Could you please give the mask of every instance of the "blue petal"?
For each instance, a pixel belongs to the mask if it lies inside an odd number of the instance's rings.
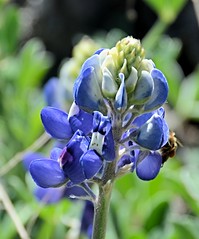
[[[65,197],[73,199],[73,196],[79,197],[88,196],[88,195],[83,188],[77,185],[78,186],[66,187],[65,186],[65,190],[64,195]]]
[[[133,163],[132,167],[131,168],[131,172],[133,172],[135,168],[136,163],[138,158],[138,156],[140,152],[140,150],[136,149],[137,150],[133,150],[129,153],[131,154],[126,154],[122,156],[118,162],[118,168],[122,167],[128,164]],[[133,144],[130,140],[129,142],[129,146],[132,146]]]
[[[102,161],[98,154],[93,150],[89,150],[84,154],[83,154],[80,160],[86,179],[90,179],[91,178],[97,173],[98,173],[102,166]]]
[[[82,110],[74,103],[73,103],[70,109],[69,114],[69,122],[71,127],[74,133],[75,132],[79,129],[86,135],[91,132],[92,128],[93,119],[93,115]]]
[[[26,153],[23,157],[23,162],[22,160],[24,168],[28,171],[29,171],[29,167],[31,163],[33,160],[45,158],[45,156],[43,154],[35,152],[30,152]]]
[[[56,162],[59,158],[62,152],[62,150],[63,149],[56,147],[51,150],[50,159],[56,160]]]
[[[151,180],[155,178],[158,174],[160,170],[162,162],[162,158],[160,154],[156,152],[148,152],[147,156],[144,151],[144,155],[141,153],[137,162],[136,169],[136,173],[139,178],[143,180]]]
[[[72,138],[68,143],[63,151],[63,153],[60,160],[64,171],[68,176],[73,183],[76,184],[83,182],[85,179],[85,175],[84,175],[82,167],[80,163],[80,159],[81,157],[87,150],[89,143],[88,139],[83,135],[82,135],[81,131],[77,131]]]
[[[122,111],[126,109],[127,105],[127,96],[126,87],[124,83],[124,74],[121,73],[119,76],[121,80],[121,83],[116,95],[115,99],[115,103],[114,105],[116,109],[120,111],[122,110]]]
[[[61,168],[60,167],[58,162],[53,160],[47,159],[42,159],[38,160],[34,160],[30,165],[30,172],[33,179],[37,185],[44,188],[53,187],[58,187],[66,183],[68,179]]]
[[[85,204],[81,221],[81,226],[80,230],[82,233],[86,233],[89,239],[90,237],[91,239],[92,231],[93,224],[94,212],[94,206],[92,202],[90,201],[86,201]]]
[[[140,127],[150,119],[154,114],[154,112],[147,112],[149,113],[145,113],[140,115],[136,117],[132,123],[133,126]]]
[[[102,154],[103,158],[107,161],[113,161],[115,158],[115,145],[112,132],[112,130],[111,128],[105,137],[104,144],[102,150]]]
[[[163,121],[163,120],[160,116],[156,115],[154,115],[154,116],[138,129],[136,133],[138,134],[134,137],[135,142],[139,144],[141,146],[148,149],[152,150],[156,150],[160,149],[163,145],[162,144],[164,140]],[[135,135],[135,131],[133,134]]]
[[[61,186],[63,187],[53,188],[47,188],[37,187],[34,192],[34,194],[38,201],[39,201],[46,204],[53,204],[59,202],[62,198],[63,200],[64,194],[65,186]]]
[[[100,71],[100,59],[99,57],[100,53],[104,50],[97,52],[95,52],[97,53],[93,55],[86,60],[82,66],[80,74],[81,74],[88,68],[93,67],[97,73],[98,72]]]
[[[169,134],[169,128],[165,120],[164,119],[165,113],[165,109],[162,107],[160,107],[160,108],[156,110],[156,112],[161,118],[162,116],[163,127],[162,129],[164,133],[163,139],[162,146],[166,144],[168,142]]]
[[[118,168],[124,167],[126,165],[130,164],[132,162],[131,159],[130,155],[125,154],[125,155],[122,156],[119,160],[117,164]]]
[[[152,95],[149,101],[145,104],[144,109],[144,111],[147,111],[159,108],[166,100],[168,96],[168,84],[166,79],[162,72],[157,69],[153,69],[151,72],[151,75],[153,79],[154,83],[154,90]]]
[[[44,86],[44,94],[46,102],[48,106],[58,107],[59,109],[60,105],[60,104],[58,100],[58,96],[57,92],[59,81],[59,79],[54,77],[49,80],[48,81]]]
[[[109,117],[105,116],[101,113],[97,111],[96,110],[93,114],[93,132],[98,132],[103,135],[107,134],[111,128],[111,122]]]
[[[105,51],[105,48],[101,48],[97,50],[94,54],[95,54],[99,55],[104,49]]]
[[[130,97],[130,102],[134,104],[142,104],[149,100],[153,92],[154,88],[154,83],[152,78],[149,72],[145,71],[142,71],[141,74],[140,78],[138,80],[134,92],[133,90],[132,99]]]
[[[101,155],[102,155],[105,160],[109,161],[113,161],[115,158],[115,146],[112,133],[112,127],[110,118],[106,116],[103,116],[103,114],[99,112],[95,111],[94,113],[93,120],[93,132],[91,140],[90,149],[94,149]]]
[[[68,121],[68,115],[64,112],[56,108],[52,107],[46,107],[42,109],[41,114],[41,119],[45,129],[47,133],[48,133],[53,137],[59,139],[67,139],[71,137],[72,135],[72,131],[70,125]]]
[[[162,129],[163,133],[163,138],[162,142],[161,147],[163,146],[168,142],[169,138],[169,128],[165,120],[163,120],[163,125]]]
[[[105,105],[103,101],[103,97],[101,91],[101,89],[99,83],[99,77],[96,73],[94,67],[90,67],[80,74],[74,85],[74,96],[76,104],[86,111],[89,112],[96,111],[94,110],[100,111],[104,109]]]

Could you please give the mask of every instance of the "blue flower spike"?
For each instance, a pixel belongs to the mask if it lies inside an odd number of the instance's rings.
[[[160,171],[162,163],[162,156],[159,150],[168,142],[169,132],[169,128],[164,117],[165,113],[163,106],[167,99],[169,89],[167,81],[164,75],[155,65],[151,59],[146,59],[144,50],[139,40],[130,37],[126,37],[116,43],[115,47],[108,49],[100,49],[85,61],[74,84],[73,92],[74,100],[68,114],[60,109],[53,107],[45,107],[41,112],[41,119],[47,133],[60,142],[64,142],[64,146],[55,147],[50,154],[50,158],[42,157],[27,162],[30,167],[30,172],[34,180],[38,186],[43,188],[70,187],[82,187],[84,191],[83,197],[97,203],[97,197],[90,186],[97,183],[99,187],[109,190],[108,184],[127,173],[135,173],[139,179],[147,181],[155,179]],[[54,93],[56,84],[53,84],[53,91]],[[59,193],[62,195],[63,191]]]

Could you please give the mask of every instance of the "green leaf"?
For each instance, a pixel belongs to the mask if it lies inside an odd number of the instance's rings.
[[[4,55],[9,55],[9,54],[14,52],[15,51],[18,40],[19,34],[19,15],[17,9],[17,8],[12,5],[8,5],[10,6],[3,6],[0,10],[0,58]]]
[[[174,21],[185,4],[186,2],[186,0],[149,0],[145,0],[145,1],[156,13],[162,21],[167,23],[170,24]]]
[[[182,70],[180,66],[177,62],[177,58],[180,52],[181,48],[181,42],[177,39],[173,39],[171,38],[166,36],[162,36],[156,46],[151,53],[152,56],[151,56],[155,63],[157,68],[159,68],[165,75],[167,79],[169,86],[169,93],[168,100],[171,105],[175,106],[178,100],[180,86],[181,82],[184,77],[183,71]]]
[[[193,73],[186,78],[185,78],[181,84],[179,91],[179,95],[178,100],[176,105],[176,109],[179,113],[185,120],[188,119],[193,119],[198,121],[199,119],[199,110],[198,112],[199,104],[199,86],[198,82],[199,76],[199,66]]]
[[[175,230],[176,235],[177,233],[177,238],[184,239],[198,239],[199,229],[198,230],[198,225],[199,221],[198,218],[190,217],[192,216],[186,216],[188,217],[184,217],[176,218],[173,223]]]
[[[12,221],[10,217],[7,213],[2,217],[1,218],[0,222],[1,234],[1,238],[9,239],[18,238],[17,236],[18,234],[15,226],[13,221]],[[14,206],[15,206],[15,209],[22,223],[25,224],[30,218],[32,212],[30,207],[27,205],[16,202]]]
[[[153,201],[153,206],[151,208],[150,212],[147,217],[144,224],[144,228],[148,231],[149,231],[155,228],[156,227],[163,227],[166,219],[166,215],[168,211],[169,207],[169,202],[165,200],[167,197],[165,199],[163,198],[164,199],[159,198],[159,200],[155,202]]]
[[[41,80],[44,75],[52,64],[52,59],[49,54],[45,51],[43,44],[37,39],[32,39],[26,43],[22,49],[18,57],[18,60],[19,74],[17,77],[18,85],[18,89],[22,92],[29,88],[37,86],[41,84]]]

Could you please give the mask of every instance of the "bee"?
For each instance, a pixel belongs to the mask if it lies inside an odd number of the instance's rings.
[[[160,151],[162,158],[162,167],[164,163],[170,158],[174,157],[176,153],[176,151],[179,145],[180,146],[182,147],[182,144],[181,143],[175,135],[175,132],[171,131],[170,130],[168,142],[160,149]]]

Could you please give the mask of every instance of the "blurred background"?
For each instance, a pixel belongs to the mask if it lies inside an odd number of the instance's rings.
[[[197,239],[199,234],[199,0],[193,0],[95,0],[12,0],[0,0],[0,235],[2,239],[30,238],[43,239],[68,239],[87,238],[86,234],[80,236],[78,231],[80,227],[84,202],[76,200],[70,200],[65,196],[57,203],[47,203],[39,201],[34,195],[35,185],[23,164],[27,152],[38,152],[48,156],[54,142],[45,135],[40,118],[40,110],[46,105],[52,105],[54,101],[63,109],[68,110],[72,100],[72,85],[77,76],[83,62],[97,50],[102,47],[111,47],[123,37],[130,35],[141,40],[146,52],[147,58],[152,58],[156,65],[167,77],[170,89],[168,101],[165,105],[167,120],[171,129],[175,132],[183,146],[178,148],[176,156],[166,162],[157,178],[150,182],[140,181],[134,174],[128,175],[117,181],[112,198],[107,238],[122,239],[154,239],[158,238],[167,239]],[[57,90],[48,85],[57,83]]]

